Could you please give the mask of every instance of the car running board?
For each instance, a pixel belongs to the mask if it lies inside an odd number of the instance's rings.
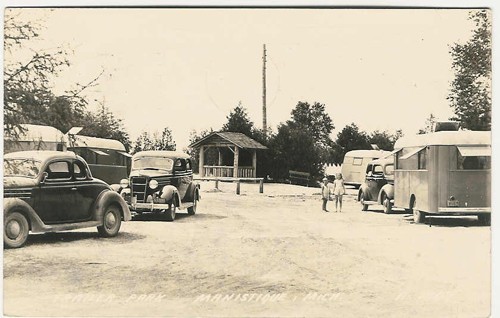
[[[98,226],[102,225],[102,222],[93,220],[93,221],[80,222],[64,224],[45,225],[45,224],[40,228],[33,231],[31,232],[33,233],[46,232],[54,232],[71,230],[90,227]]]

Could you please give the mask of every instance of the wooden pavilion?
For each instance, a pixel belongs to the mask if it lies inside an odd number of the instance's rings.
[[[256,178],[257,174],[257,150],[264,150],[268,148],[251,138],[242,133],[234,132],[214,132],[209,135],[191,144],[191,148],[199,149],[199,171],[200,177],[223,177],[246,178]]]

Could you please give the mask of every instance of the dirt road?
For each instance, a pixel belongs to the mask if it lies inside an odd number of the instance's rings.
[[[55,234],[30,235],[27,247],[4,251],[4,313],[8,315],[49,316],[192,316],[359,317],[485,317],[489,314],[490,298],[490,228],[478,225],[476,218],[433,219],[431,224],[412,224],[412,218],[403,212],[387,215],[379,212],[362,212],[354,199],[354,190],[349,190],[342,213],[321,213],[319,190],[297,186],[266,184],[264,194],[258,194],[258,185],[242,184],[240,197],[234,194],[234,184],[221,184],[221,192],[212,191],[213,183],[202,183],[202,200],[196,216],[179,215],[175,223],[164,222],[158,216],[143,217],[139,220],[123,223],[119,236],[109,239],[99,238],[95,228]]]

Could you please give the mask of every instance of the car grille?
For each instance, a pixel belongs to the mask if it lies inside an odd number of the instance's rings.
[[[155,178],[144,177],[131,177],[131,195],[132,197],[136,196],[139,203],[144,202],[149,194],[151,194],[156,191],[162,188],[163,186],[171,184],[171,176],[163,177],[153,177]],[[153,190],[148,188],[148,184],[151,179],[157,180],[159,185],[157,189]]]
[[[32,191],[31,189],[4,189],[4,198],[22,198],[26,199],[31,197]]]
[[[148,179],[145,177],[132,177],[131,180],[131,195],[132,197],[136,196],[137,198],[137,202],[143,202],[145,201]]]

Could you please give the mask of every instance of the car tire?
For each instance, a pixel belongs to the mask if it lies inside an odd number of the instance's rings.
[[[197,208],[197,204],[198,198],[196,194],[193,201],[193,206],[189,207],[188,210],[188,214],[191,215],[195,215]]]
[[[29,225],[28,221],[24,215],[18,212],[13,212],[8,214],[4,220],[4,246],[8,248],[18,248],[24,245],[27,240],[29,233]]]
[[[170,222],[174,221],[176,216],[176,206],[173,202],[165,212],[166,216],[166,220]]]
[[[392,204],[389,198],[385,195],[384,198],[383,202],[384,212],[385,214],[389,214],[392,213]]]
[[[97,227],[99,234],[104,237],[112,237],[117,235],[119,231],[121,224],[121,214],[119,209],[114,205],[109,205],[105,210],[102,221],[104,221],[102,225]]]
[[[479,216],[478,214],[478,219],[479,223],[486,226],[490,226],[491,224],[491,215],[489,214],[480,214]]]
[[[364,204],[365,198],[364,199],[364,194],[361,190],[359,197],[359,201],[362,207],[361,211],[367,211],[368,209],[368,205],[366,204]]]

